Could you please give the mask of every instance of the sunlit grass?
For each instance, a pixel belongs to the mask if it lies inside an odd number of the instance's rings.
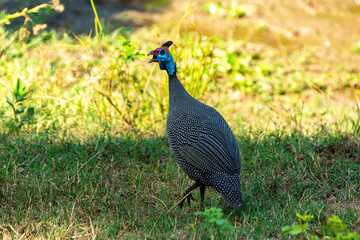
[[[66,128],[89,128],[98,127],[103,124],[116,126],[120,128],[134,127],[140,129],[162,131],[167,110],[167,83],[166,74],[147,64],[143,55],[160,44],[142,40],[140,34],[134,34],[129,42],[119,31],[106,35],[101,42],[87,36],[78,36],[74,39],[66,35],[59,35],[54,32],[44,32],[26,42],[12,39],[11,34],[2,30],[4,46],[0,67],[2,88],[0,90],[2,96],[9,95],[16,81],[19,77],[25,85],[33,90],[29,104],[36,109],[37,124],[32,127],[38,130],[51,127],[54,131]],[[330,72],[308,72],[300,57],[306,57],[307,53],[299,54],[287,61],[277,56],[276,49],[258,50],[256,45],[240,41],[215,39],[191,33],[176,41],[172,51],[178,64],[179,76],[190,93],[204,102],[217,107],[219,111],[226,115],[228,120],[236,123],[234,127],[248,125],[248,120],[257,122],[257,128],[266,128],[273,119],[282,125],[301,121],[301,125],[306,129],[311,129],[314,123],[320,123],[331,129],[351,131],[351,121],[356,125],[358,117],[358,92],[355,88],[359,74],[349,72],[345,69],[335,69]],[[6,102],[2,101],[1,106],[6,116]],[[11,42],[11,48],[6,44]],[[151,29],[147,34],[152,34]]]

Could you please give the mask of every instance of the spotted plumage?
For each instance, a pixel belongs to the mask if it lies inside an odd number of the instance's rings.
[[[235,138],[229,126],[220,113],[213,108],[202,103],[192,97],[185,89],[176,75],[175,64],[168,49],[172,42],[169,41],[162,46],[166,45],[166,56],[156,55],[156,52],[161,52],[161,47],[151,52],[154,57],[150,62],[158,61],[161,69],[167,70],[169,77],[169,111],[167,121],[167,132],[169,144],[173,154],[179,165],[185,172],[195,183],[184,191],[183,197],[187,196],[190,202],[190,197],[189,193],[195,188],[200,187],[201,199],[201,209],[206,186],[211,186],[224,197],[226,201],[231,207],[236,208],[242,203],[242,198],[240,181],[239,177],[241,165],[240,154]],[[182,206],[185,198],[183,198],[179,205]]]

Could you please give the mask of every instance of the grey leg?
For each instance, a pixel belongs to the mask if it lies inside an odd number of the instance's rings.
[[[200,211],[203,211],[204,209],[203,205],[205,194],[205,189],[206,189],[205,185],[201,185],[200,188]]]

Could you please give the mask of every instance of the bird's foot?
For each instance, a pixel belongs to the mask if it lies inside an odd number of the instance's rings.
[[[201,201],[199,210],[202,212],[204,211],[204,207],[202,202]]]
[[[192,193],[188,194],[184,194],[183,197],[183,198],[178,205],[181,209],[182,208],[184,204],[185,199],[186,199],[190,207],[190,204],[191,200],[194,200],[194,198],[192,194]]]

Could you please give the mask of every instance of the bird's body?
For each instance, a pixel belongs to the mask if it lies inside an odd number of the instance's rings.
[[[240,153],[234,136],[229,126],[220,113],[213,108],[202,103],[191,96],[185,89],[176,75],[176,70],[171,75],[168,70],[169,76],[169,111],[166,126],[169,144],[173,154],[179,165],[185,172],[195,183],[184,192],[183,197],[187,196],[193,189],[200,187],[201,197],[201,209],[206,186],[211,186],[223,196],[228,204],[234,208],[238,207],[242,201],[241,189],[239,176],[241,167]],[[182,206],[184,199],[179,203]]]

